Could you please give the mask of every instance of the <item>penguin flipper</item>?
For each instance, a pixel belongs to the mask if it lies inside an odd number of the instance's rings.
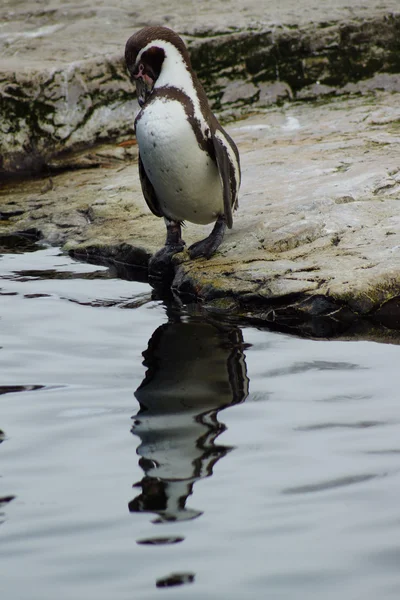
[[[230,230],[233,224],[232,211],[236,208],[238,199],[238,193],[240,182],[240,175],[239,156],[236,147],[231,139],[225,131],[217,130],[212,137],[216,160],[222,182],[223,190],[223,197],[225,221]]]
[[[139,152],[138,162],[139,174],[143,195],[147,204],[149,208],[153,214],[159,217],[163,217],[158,200],[153,186],[147,175]]]

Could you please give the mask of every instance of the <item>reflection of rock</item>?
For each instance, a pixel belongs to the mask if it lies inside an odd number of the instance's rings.
[[[192,519],[202,514],[198,510],[186,508],[186,500],[197,480],[211,475],[214,464],[229,451],[229,447],[215,444],[215,440],[225,427],[217,418],[218,411],[230,405],[243,401],[249,393],[243,351],[243,342],[240,330],[235,327],[224,327],[207,322],[194,320],[187,322],[173,322],[162,326],[155,331],[144,354],[144,363],[148,370],[142,383],[135,393],[141,407],[135,418],[132,432],[142,440],[137,451],[141,458],[139,463],[146,475],[138,485],[142,488],[142,493],[129,503],[130,512],[153,512],[159,515],[159,521]]]

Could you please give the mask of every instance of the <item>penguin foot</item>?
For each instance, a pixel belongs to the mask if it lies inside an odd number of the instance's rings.
[[[171,260],[176,253],[182,252],[184,248],[184,242],[176,244],[167,244],[150,258],[148,270],[149,272],[149,279],[160,281],[162,281],[169,278],[171,274],[172,268]]]
[[[223,241],[226,225],[224,217],[219,217],[212,231],[208,237],[193,244],[188,248],[189,254],[191,259],[195,259],[203,256],[208,259],[213,255]]]

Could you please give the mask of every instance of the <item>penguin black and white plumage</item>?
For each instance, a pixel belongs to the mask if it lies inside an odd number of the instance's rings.
[[[146,27],[131,36],[126,44],[125,55],[126,64],[132,80],[136,85],[138,101],[141,108],[135,120],[136,135],[139,148],[139,172],[143,194],[151,211],[158,217],[164,217],[167,229],[166,245],[151,260],[165,263],[175,253],[183,250],[184,243],[181,237],[181,224],[186,221],[201,224],[216,222],[210,236],[188,247],[191,259],[203,256],[209,258],[221,244],[226,227],[232,228],[232,214],[238,203],[238,192],[240,184],[240,166],[239,155],[236,145],[220,124],[210,108],[205,92],[192,68],[187,48],[181,38],[173,31],[164,27]]]

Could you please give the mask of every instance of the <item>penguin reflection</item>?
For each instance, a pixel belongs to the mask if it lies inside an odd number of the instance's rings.
[[[188,322],[176,321],[165,324],[155,331],[143,356],[147,371],[143,381],[135,393],[141,407],[135,418],[132,431],[141,441],[137,451],[140,458],[139,463],[146,476],[134,486],[142,487],[142,492],[129,503],[129,511],[134,512],[152,512],[158,515],[157,522],[194,519],[202,512],[185,506],[196,480],[212,475],[213,465],[232,448],[216,444],[216,439],[226,427],[218,421],[217,414],[223,408],[244,401],[248,393],[248,382],[243,351],[244,345],[241,331],[236,327],[217,324],[203,320],[192,319]]]

